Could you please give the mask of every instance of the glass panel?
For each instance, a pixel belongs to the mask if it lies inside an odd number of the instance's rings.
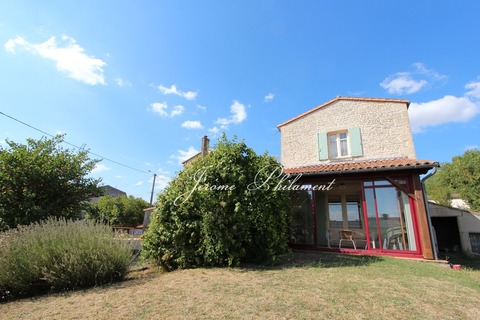
[[[379,181],[374,181],[376,187],[377,186],[391,186],[391,183],[389,181],[385,180],[377,180]]]
[[[376,189],[378,214],[380,225],[380,232],[383,237],[383,248],[393,250],[406,250],[406,232],[402,222],[401,212],[397,195],[397,190],[393,187]]]
[[[313,225],[312,202],[312,191],[298,191],[293,193],[292,206],[291,224],[290,235],[290,242],[293,243],[314,245]]]
[[[362,184],[364,184],[364,186],[373,186],[373,182],[371,181],[366,181]]]
[[[346,208],[347,208],[348,227],[354,229],[362,229],[361,215],[360,204],[358,197],[351,196],[347,196]]]
[[[342,134],[339,136],[345,135],[345,138],[340,138],[340,148],[341,156],[347,156],[349,155],[348,150],[348,145],[346,137],[346,134]]]
[[[364,188],[367,208],[368,227],[370,234],[370,249],[404,250],[417,251],[417,246],[412,212],[409,195],[393,186],[387,181],[375,181],[375,186],[381,185],[380,187]],[[364,182],[364,187],[370,184],[368,182]],[[404,184],[408,183],[405,179]]]
[[[379,235],[378,232],[376,215],[375,200],[374,193],[374,189],[365,189],[365,197],[367,212],[367,219],[370,236],[369,241],[369,247],[372,249],[380,249]]]
[[[408,195],[402,191],[399,190],[398,193],[401,213],[401,217],[406,235],[406,239],[405,250],[409,250],[416,251],[417,249],[413,224],[412,216],[410,207],[410,203]]]
[[[324,191],[315,191],[315,205],[317,233],[317,244],[326,246],[328,245],[327,224],[327,218],[325,202],[326,197]]]
[[[469,233],[470,242],[473,254],[474,253],[480,253],[480,233]]]
[[[334,228],[341,229],[343,228],[343,220],[342,205],[340,196],[329,196],[328,204],[329,216],[330,224],[330,228]]]
[[[337,135],[335,134],[331,134],[333,135],[329,135],[329,150],[330,158],[336,158],[338,157],[337,142]]]

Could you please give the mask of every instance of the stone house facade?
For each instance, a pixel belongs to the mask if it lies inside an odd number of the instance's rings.
[[[334,160],[334,161],[343,160],[376,159],[398,157],[416,158],[414,145],[408,115],[408,101],[404,100],[338,97],[279,125],[281,136],[281,154],[282,164],[286,167],[296,167],[328,162],[333,160],[326,157],[320,159],[319,150],[313,147],[319,144],[320,135],[331,132],[351,132],[355,129],[362,143],[357,153]],[[346,138],[352,139],[352,135]]]
[[[278,125],[281,136],[281,161],[285,172],[303,187],[294,192],[292,198],[292,217],[290,235],[290,242],[293,247],[306,249],[331,250],[349,253],[363,253],[433,259],[437,256],[433,244],[431,222],[425,205],[426,201],[420,176],[437,166],[437,161],[417,160],[408,115],[409,102],[405,100],[376,98],[338,97]],[[318,186],[332,186],[326,190]]]

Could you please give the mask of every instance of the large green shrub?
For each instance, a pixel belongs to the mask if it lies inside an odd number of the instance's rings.
[[[10,228],[14,228],[18,225],[25,225],[42,220],[50,216],[70,218],[77,218],[89,199],[101,193],[98,185],[100,180],[88,176],[98,162],[89,158],[88,150],[83,149],[75,150],[66,149],[62,147],[63,135],[59,135],[51,139],[43,138],[39,140],[27,139],[26,145],[7,140],[5,148],[0,145],[0,231]]]
[[[132,227],[143,224],[144,214],[143,210],[149,206],[147,202],[141,198],[136,198],[133,196],[126,196],[122,195],[116,198],[108,195],[99,198],[98,202],[93,203],[87,208],[85,216],[86,219],[92,219],[107,223],[114,226],[130,226]]]
[[[242,262],[271,262],[287,250],[286,232],[289,200],[288,192],[274,189],[282,180],[280,165],[276,159],[266,154],[259,156],[243,142],[229,141],[223,136],[210,154],[187,165],[159,196],[156,209],[151,218],[151,223],[144,237],[143,256],[158,263],[167,270],[190,267],[236,265]]]
[[[0,235],[0,299],[29,295],[46,292],[68,290],[103,284],[122,279],[125,275],[132,260],[131,245],[126,241],[114,239],[111,227],[89,221],[70,221],[51,218],[44,221],[10,230]]]

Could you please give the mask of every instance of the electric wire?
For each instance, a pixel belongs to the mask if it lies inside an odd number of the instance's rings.
[[[88,150],[84,150],[88,153],[96,157],[100,157],[102,161],[103,160],[107,160],[108,161],[129,169],[150,175],[153,172],[139,169],[123,164],[117,161],[111,159],[90,151]],[[15,121],[33,129],[46,135],[54,138],[55,136],[42,130],[24,122],[18,119],[4,113],[4,112],[0,111],[0,114]],[[63,143],[64,143],[78,149],[83,149],[83,147],[80,147],[68,142],[64,140],[63,139]]]

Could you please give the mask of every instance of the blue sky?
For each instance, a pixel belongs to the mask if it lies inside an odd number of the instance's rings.
[[[66,141],[76,145],[86,145],[91,151],[124,165],[103,160],[92,175],[132,195],[149,200],[152,186],[152,172],[158,175],[157,192],[181,169],[181,160],[199,151],[202,135],[208,135],[214,143],[222,131],[230,137],[236,135],[259,153],[280,154],[280,136],[276,125],[339,95],[348,96],[398,98],[411,101],[410,116],[418,158],[443,162],[480,145],[480,43],[476,37],[480,26],[480,1],[474,1],[218,1],[0,1],[0,111],[49,133],[66,133]],[[40,138],[42,134],[0,114],[0,144],[7,139],[23,143],[27,137]]]

